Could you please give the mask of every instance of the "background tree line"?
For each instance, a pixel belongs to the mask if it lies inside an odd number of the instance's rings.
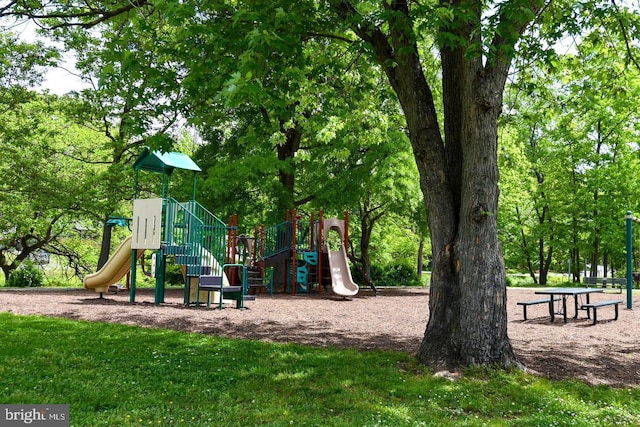
[[[222,97],[205,111],[190,113],[195,117],[177,124],[178,131],[172,136],[203,166],[202,199],[224,218],[237,212],[249,225],[281,221],[285,209],[297,207],[310,212],[320,208],[339,216],[347,208],[355,218],[352,226],[367,237],[355,251],[370,270],[369,245],[379,248],[374,255],[375,264],[390,265],[396,260],[413,265],[417,261],[416,250],[427,236],[419,210],[420,195],[412,184],[416,179],[397,106],[380,81],[380,76],[358,65],[357,53],[334,51],[316,41],[300,59],[310,74],[353,68],[348,89],[335,77],[321,89],[311,86],[291,104],[316,103],[318,113],[302,115],[309,141],[286,156],[275,139],[288,137],[281,127],[273,128],[266,111],[269,98],[283,95],[261,85],[237,84],[252,71],[239,71],[237,62],[226,63],[226,71],[208,72],[201,80],[220,75],[217,90]],[[541,65],[518,68],[518,76],[509,86],[501,136],[501,241],[509,269],[528,272],[536,283],[546,284],[549,271],[566,272],[571,264],[576,281],[586,263],[622,271],[624,263],[623,214],[627,209],[638,210],[637,148],[639,128],[637,110],[639,88],[637,67],[618,54],[626,49],[622,41],[594,31],[564,54],[558,53]],[[3,35],[3,152],[4,218],[14,218],[4,224],[5,252],[1,263],[6,278],[23,260],[50,240],[46,231],[56,217],[46,219],[42,238],[31,237],[31,227],[10,233],[22,217],[38,217],[39,213],[17,210],[30,204],[17,203],[16,179],[30,179],[36,188],[52,187],[61,193],[87,195],[83,208],[71,209],[73,221],[85,222],[88,209],[95,225],[128,208],[117,205],[131,196],[129,164],[143,144],[155,144],[178,119],[179,109],[162,115],[169,117],[155,133],[147,133],[146,123],[159,114],[149,106],[132,108],[133,90],[147,83],[149,76],[135,82],[133,74],[156,72],[139,61],[129,43],[128,61],[138,64],[129,76],[116,77],[113,70],[127,66],[122,60],[106,59],[119,54],[116,46],[104,51],[82,48],[78,65],[87,79],[100,80],[99,87],[62,97],[34,92],[48,66],[56,65],[57,52],[42,45],[26,43],[7,30]],[[57,182],[58,175],[45,176],[41,163],[52,157],[51,150],[76,152],[76,156],[64,154],[63,167],[94,178],[83,190],[69,191]],[[79,276],[92,268],[93,260],[81,260],[80,251],[47,247],[48,252],[67,256]],[[30,159],[30,167],[39,169],[40,176],[31,178],[13,162],[21,154]],[[294,167],[297,186],[288,188],[282,171]],[[224,41],[242,54],[242,44],[227,37],[215,37],[211,43]],[[44,192],[23,190],[26,200],[34,204]],[[152,103],[161,95],[157,91],[138,101]],[[299,67],[280,78],[289,85]],[[127,135],[127,126],[138,127],[137,134]],[[373,226],[381,220],[383,228],[375,234]],[[196,129],[196,142],[186,129]],[[57,139],[59,148],[47,148]],[[255,70],[257,64],[240,64]],[[178,92],[184,88],[172,87],[168,90]],[[387,222],[381,214],[391,212]],[[285,101],[270,99],[279,106]],[[103,145],[104,151],[92,150]]]

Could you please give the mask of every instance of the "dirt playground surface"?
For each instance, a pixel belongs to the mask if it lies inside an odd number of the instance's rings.
[[[378,349],[416,353],[424,333],[428,317],[428,289],[382,289],[378,298],[366,288],[350,301],[329,294],[313,295],[258,295],[257,301],[247,302],[248,310],[238,310],[229,305],[224,309],[184,307],[181,289],[167,289],[164,304],[154,305],[153,289],[138,290],[135,304],[129,303],[129,293],[106,294],[104,299],[98,299],[98,294],[84,289],[64,290],[0,290],[0,311],[24,315],[34,314],[72,319],[118,323],[155,328],[165,328],[228,337],[276,342],[292,342],[314,346],[348,348],[363,350]],[[626,294],[605,295],[599,294],[592,295],[592,300],[621,299],[618,321],[613,321],[614,311],[613,306],[598,309],[598,324],[593,326],[583,310],[575,320],[572,299],[568,300],[570,317],[566,325],[558,315],[554,323],[550,322],[547,304],[535,305],[528,308],[528,321],[523,321],[522,308],[516,302],[539,298],[532,290],[508,289],[508,334],[518,357],[532,373],[554,379],[578,379],[591,384],[602,384],[620,387],[640,387],[640,295],[634,295],[633,310],[626,310]]]

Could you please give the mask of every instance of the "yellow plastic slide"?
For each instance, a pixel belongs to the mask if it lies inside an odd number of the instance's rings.
[[[130,236],[123,240],[113,254],[99,271],[85,276],[83,281],[85,289],[92,289],[96,292],[102,293],[107,292],[109,286],[115,284],[125,276],[131,267],[132,248],[131,247],[132,237]]]

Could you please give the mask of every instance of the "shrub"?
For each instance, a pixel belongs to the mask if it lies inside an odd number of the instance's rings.
[[[372,279],[376,285],[383,286],[421,286],[422,284],[419,276],[412,266],[402,263],[390,264],[383,267],[376,266],[375,269],[372,265],[371,271]]]
[[[42,287],[44,284],[44,273],[32,262],[27,260],[22,263],[20,267],[12,272],[7,282],[7,286],[12,287]]]
[[[528,275],[524,274],[507,274],[506,279],[506,285],[509,287],[530,287],[535,285],[532,278]]]
[[[386,269],[379,265],[372,265],[371,268],[371,276],[372,280],[376,285],[381,286],[387,286],[386,279]]]
[[[181,286],[185,284],[185,280],[181,269],[179,265],[175,263],[174,258],[170,257],[172,258],[168,258],[165,267],[165,282],[169,285],[177,286]]]

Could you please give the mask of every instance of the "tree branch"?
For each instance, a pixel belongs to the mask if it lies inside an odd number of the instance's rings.
[[[617,20],[620,26],[621,31],[625,44],[626,49],[628,54],[631,61],[640,72],[640,65],[634,56],[631,49],[628,36],[625,25],[620,16],[620,12],[619,8],[614,0],[610,0],[612,4],[616,10],[617,14]]]
[[[7,3],[7,4],[1,7],[0,8],[0,17],[4,16],[8,16],[11,14],[10,13],[6,11],[9,11],[16,5],[17,1],[18,0],[14,0]]]
[[[338,14],[344,21],[348,22],[351,28],[356,34],[361,39],[372,46],[374,50],[376,61],[383,66],[386,72],[393,72],[393,68],[389,67],[387,63],[394,59],[394,51],[386,36],[379,27],[367,22],[359,13],[351,3],[343,0],[343,1],[334,2],[335,8]]]
[[[302,199],[295,201],[295,206],[300,206],[313,200],[317,197],[316,196],[315,194],[311,195],[310,195]]]
[[[23,4],[24,8],[19,11],[15,11],[11,13],[5,12],[10,8],[17,5],[19,1],[15,1],[8,6],[3,8],[0,16],[17,15],[21,15],[33,20],[52,19],[62,20],[64,22],[48,27],[42,27],[50,30],[67,27],[78,27],[88,29],[115,17],[150,4],[147,0],[129,0],[122,6],[112,10],[94,8],[85,1],[86,9],[73,11],[73,9],[67,12],[63,11],[70,6],[63,4],[57,4],[61,9],[48,13],[45,11],[39,12],[38,9],[44,9],[43,5],[36,9],[27,4]],[[83,23],[82,19],[90,19]]]
[[[303,41],[313,38],[320,38],[341,41],[351,44],[356,42],[355,41],[345,36],[340,35],[331,33],[324,33],[308,32],[304,38],[303,36]]]
[[[511,27],[513,31],[496,31],[490,45],[490,50],[494,52],[498,52],[494,61],[488,61],[485,67],[485,71],[497,71],[498,75],[504,74],[505,76],[511,62],[511,58],[507,56],[507,52],[514,52],[516,43],[519,41],[526,28],[544,11],[551,2],[551,0],[530,0],[530,8],[531,14],[528,15],[522,12],[516,13],[509,7],[514,1],[509,2],[504,4],[499,13],[498,26],[507,25]]]

